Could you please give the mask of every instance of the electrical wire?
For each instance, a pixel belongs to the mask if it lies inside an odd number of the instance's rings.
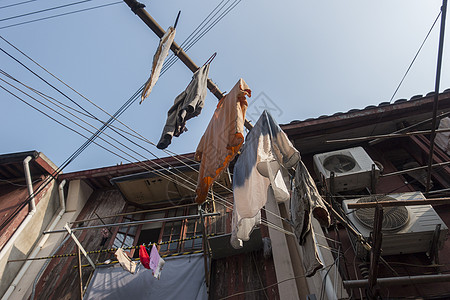
[[[114,2],[105,4],[77,10],[59,14],[46,17],[44,17],[32,20],[21,22],[13,24],[0,27],[0,29],[4,29],[17,26],[23,25],[40,21],[54,18],[73,14],[81,12],[83,12],[106,7],[123,3],[123,1],[116,1],[118,2]]]
[[[25,1],[17,3],[7,5],[3,6],[0,7],[0,9],[8,8],[11,7],[20,5],[25,4],[31,2],[38,1],[36,0],[29,0]]]
[[[412,61],[400,82],[393,94],[389,102],[390,103],[392,102],[396,94],[410,70],[422,48],[429,36],[435,25],[441,14],[440,10],[436,18],[428,32],[424,40],[415,55]],[[374,127],[370,134],[371,135],[373,135],[380,121],[382,120],[384,112],[382,112],[378,119],[377,123],[376,121]]]
[[[237,5],[240,1],[240,0],[239,1],[235,1],[233,4],[235,5],[230,8],[230,6],[227,11],[221,14],[220,19],[216,20],[214,24],[209,27],[208,28],[206,32],[204,32],[202,36],[195,41],[197,41],[202,37],[216,24]],[[26,67],[28,70],[43,80],[42,78],[28,68]],[[17,60],[2,49],[2,51],[6,53],[9,56],[14,59],[18,62],[18,60]],[[12,45],[12,44],[7,41],[2,36],[1,38],[9,44]],[[72,100],[71,99],[61,92],[64,96],[70,100]],[[57,89],[53,86],[49,84],[51,86],[57,90],[60,91]],[[273,224],[268,223],[268,225],[272,225],[273,227]],[[191,45],[195,44],[195,42],[194,41]],[[68,160],[67,163],[68,163],[72,160]],[[48,82],[44,80],[44,82],[48,83]],[[99,132],[101,132],[101,129],[99,129]],[[20,52],[23,54],[23,53],[21,50]],[[17,49],[16,47],[13,48]],[[221,4],[223,2],[222,0]],[[52,76],[54,76],[53,73]],[[23,64],[22,65],[25,67]],[[95,134],[94,137],[95,139]]]
[[[392,96],[390,100],[390,104],[394,98],[396,94],[403,82],[410,70],[415,61],[424,45],[433,29],[438,20],[441,15],[441,11],[440,10],[429,31],[428,32],[419,48],[414,57],[397,87]]]
[[[8,20],[10,20],[27,16],[40,13],[49,11],[66,7],[80,4],[93,1],[94,0],[82,0],[84,1],[75,2],[67,4],[54,7],[26,13],[14,16],[1,19],[0,18],[0,22]]]
[[[228,0],[209,20],[205,22],[206,19],[210,17],[211,13],[205,19],[194,31],[198,31],[194,34],[191,34],[180,46],[181,48],[187,45],[184,51],[187,52],[207,33],[221,20],[232,10],[233,10],[235,6],[241,2],[241,0],[236,0],[217,18],[208,25],[208,24],[231,0]],[[165,62],[161,71],[161,75],[165,73],[178,59],[173,53]],[[222,2],[212,11],[215,11],[223,2]]]
[[[240,1],[240,0],[233,2],[232,6],[228,8],[225,12],[220,15],[220,19],[215,21],[215,22],[212,26],[208,27],[208,31],[216,24],[237,5]],[[2,39],[22,54],[31,60],[36,64],[54,77],[57,78],[52,74],[21,51],[4,38],[0,36],[1,40]],[[195,171],[198,172],[196,169],[192,168],[192,166],[188,165],[183,162],[182,163],[184,164]],[[58,90],[59,92],[67,98],[72,101],[68,96]],[[77,92],[80,95],[85,99],[89,101],[92,105],[93,104],[91,101]],[[228,191],[232,192],[231,190],[226,187],[225,187],[219,183],[218,184],[225,188],[229,190]],[[147,140],[146,141],[155,146],[157,146],[155,144]],[[269,211],[269,213],[273,214],[278,217],[280,217],[273,213]],[[103,112],[107,113],[107,112],[100,108]],[[158,158],[157,156],[153,154],[156,158]],[[96,104],[95,107],[99,108]],[[126,128],[130,129],[127,125]],[[175,159],[179,160],[179,157]],[[62,81],[58,79],[61,83]],[[67,87],[68,85],[64,83]],[[56,89],[53,85],[52,87]],[[121,121],[120,123],[124,125]],[[201,36],[204,36],[205,32],[204,34]],[[70,88],[73,90],[75,89]],[[197,41],[199,40],[198,38]]]

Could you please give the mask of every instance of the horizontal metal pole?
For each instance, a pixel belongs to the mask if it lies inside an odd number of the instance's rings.
[[[175,221],[189,219],[194,219],[202,217],[199,215],[190,215],[188,216],[183,216],[164,218],[155,219],[130,222],[119,223],[107,224],[98,225],[83,227],[77,227],[70,229],[73,231],[77,231],[89,229],[103,228],[107,227],[132,226],[140,225],[149,223],[160,222]],[[64,230],[44,231],[43,234],[47,234],[56,233],[66,232],[65,228]],[[215,213],[208,213],[203,215],[203,217],[206,217],[217,216],[221,214],[217,212]]]
[[[95,220],[99,220],[108,218],[112,218],[121,216],[125,216],[137,214],[152,212],[167,210],[169,208],[165,207],[163,208],[155,209],[143,210],[131,212],[121,213],[113,215],[103,216],[100,218],[93,218],[81,220],[73,221],[74,222],[69,222],[70,224],[74,224],[86,222]],[[179,205],[175,206],[171,206],[170,209],[178,208],[183,207],[198,205],[197,203],[190,203],[192,204]]]
[[[438,274],[434,275],[429,275],[407,276],[382,278],[377,278],[377,285],[382,287],[399,285],[410,284],[430,283],[437,282],[446,282],[450,281],[450,274]],[[347,280],[343,281],[344,288],[362,288],[368,285],[368,279],[363,279],[361,280]]]
[[[335,143],[346,142],[359,141],[363,141],[375,139],[380,138],[391,138],[404,137],[417,135],[428,134],[432,133],[432,131],[430,130],[426,130],[422,131],[418,131],[405,133],[395,133],[379,135],[368,136],[343,139],[327,140],[326,143]],[[435,130],[436,133],[441,132],[449,132],[450,130],[450,129],[446,128],[447,129],[441,129]]]
[[[377,202],[357,203],[348,203],[347,206],[350,209],[373,208],[377,206],[378,205],[382,205],[382,207],[405,206],[422,205],[445,204],[450,204],[450,198],[440,198],[438,199],[413,200],[404,200],[382,201]]]
[[[420,166],[422,167],[417,167],[403,170],[385,174],[381,174],[380,177],[385,177],[397,175],[406,174],[411,172],[428,168],[428,166]],[[433,169],[435,167],[442,167],[448,165],[450,165],[450,162],[444,162],[442,163],[437,163],[432,165]]]

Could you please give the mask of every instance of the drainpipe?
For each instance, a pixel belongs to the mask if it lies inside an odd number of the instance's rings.
[[[25,262],[8,289],[4,295],[0,300],[7,300],[11,295],[18,284],[27,271],[30,266],[32,262],[31,260]],[[66,208],[65,204],[64,193],[64,186],[67,180],[63,180],[59,186],[59,191],[60,211],[51,224],[48,228],[48,230],[53,230],[56,226],[64,213]],[[44,235],[37,246],[34,249],[28,258],[35,258],[39,252],[44,246],[49,236],[50,235]]]
[[[29,166],[29,162],[32,160],[32,156],[27,156],[24,160],[23,162],[25,177],[29,195],[31,199],[29,206],[29,213],[34,214],[36,210],[35,199],[32,185],[31,174]]]

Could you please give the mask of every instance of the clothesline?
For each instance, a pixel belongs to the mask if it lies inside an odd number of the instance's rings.
[[[76,253],[68,253],[70,254],[52,255],[54,256],[40,257],[23,259],[9,260],[6,262],[15,262],[33,260],[41,260],[45,259],[62,258],[70,257],[79,255]],[[156,243],[157,246],[164,245],[173,243],[177,243],[201,238],[204,236],[200,235],[198,236],[191,237],[189,238],[179,239],[168,241],[167,241]],[[87,254],[96,254],[110,252],[114,252],[119,248],[111,248],[107,249],[99,250],[86,251]],[[135,246],[124,247],[121,249],[126,250],[139,249],[140,245]],[[207,235],[207,237],[211,237],[217,235],[215,234],[209,234],[211,235]]]
[[[193,251],[176,253],[161,255],[161,258],[172,257],[188,255],[199,254],[205,252],[202,250],[196,250],[198,251]],[[109,265],[116,264],[119,262],[117,261],[110,261],[112,262],[104,263],[106,262],[100,263],[96,263],[95,266],[104,266]],[[81,265],[82,268],[92,266],[89,264],[84,264],[86,265]],[[140,259],[138,258],[133,258],[132,261],[140,261]],[[77,266],[72,267],[75,269],[79,267]]]

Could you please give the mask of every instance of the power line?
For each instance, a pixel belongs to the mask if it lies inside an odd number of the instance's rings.
[[[14,19],[22,17],[40,13],[49,11],[57,9],[64,8],[70,6],[81,4],[87,2],[94,1],[92,0],[84,0],[82,1],[76,2],[58,6],[41,10],[32,12],[25,13],[23,14],[5,18],[4,19],[0,19],[0,22],[3,21]]]
[[[415,55],[411,63],[410,64],[401,80],[393,94],[390,100],[390,104],[394,98],[396,94],[403,82],[410,70],[415,61],[419,54],[421,50],[428,38],[431,32],[439,18],[441,14],[441,11],[440,11],[436,18],[427,34],[418,50]]]
[[[59,14],[51,16],[45,17],[40,18],[28,21],[26,21],[14,24],[1,27],[0,28],[0,29],[4,29],[17,26],[31,23],[35,22],[54,18],[58,17],[77,13],[96,9],[114,5],[122,3],[122,1],[117,1],[119,2],[114,2],[106,4],[95,6],[88,8],[73,11]]]
[[[440,10],[436,18],[427,34],[425,38],[415,55],[411,63],[407,69],[404,75],[393,94],[389,102],[390,103],[392,102],[396,94],[403,82],[410,70],[422,48],[428,38],[430,34],[441,14]],[[379,117],[375,125],[370,134],[370,135],[374,135],[373,134],[377,128],[380,121],[382,120],[384,112],[379,116]]]
[[[102,127],[90,138],[76,151],[64,162],[56,174],[56,176],[60,172],[72,161],[91,143],[113,122],[135,101],[137,96],[140,92],[141,88],[113,115],[111,117],[106,123],[103,123]],[[193,45],[210,30],[219,21],[235,7],[241,0],[240,0],[233,2],[234,6],[230,6],[226,12],[221,14],[221,15],[218,20],[216,18],[215,24],[214,22],[212,26],[209,26],[207,31],[202,34],[196,41],[191,44]],[[31,199],[27,199],[23,204],[21,208],[17,211],[20,211],[30,200]],[[45,184],[45,186],[41,188],[42,185],[38,187],[38,190],[36,194],[40,192],[49,182]],[[5,224],[9,223],[8,219],[6,223],[5,221],[0,228],[3,228]],[[36,75],[37,75],[28,68],[27,68],[29,71]],[[72,101],[69,97],[66,96],[68,99]],[[32,59],[27,56],[30,59],[34,62]],[[53,174],[51,178],[54,178]],[[6,41],[3,37],[1,38]],[[54,87],[55,89],[59,91],[59,90]],[[131,142],[136,144],[137,145],[136,143],[131,141]],[[11,45],[9,42],[7,43]],[[22,54],[24,53],[20,51]],[[14,58],[16,61],[18,60]],[[47,83],[45,80],[43,81]],[[82,107],[78,105],[80,108]],[[139,145],[139,147],[143,147],[141,146]],[[11,216],[12,218],[15,216]],[[13,48],[17,49],[16,47]],[[38,65],[42,68],[39,64]],[[55,77],[54,75],[51,76]],[[88,113],[91,115],[93,114]],[[154,157],[158,158],[157,156]],[[7,54],[5,51],[4,52]],[[64,95],[62,92],[61,93]]]
[[[38,1],[36,0],[27,0],[29,1],[25,1],[17,3],[7,5],[3,6],[0,7],[0,9],[7,8],[20,5],[25,4],[31,2]]]

